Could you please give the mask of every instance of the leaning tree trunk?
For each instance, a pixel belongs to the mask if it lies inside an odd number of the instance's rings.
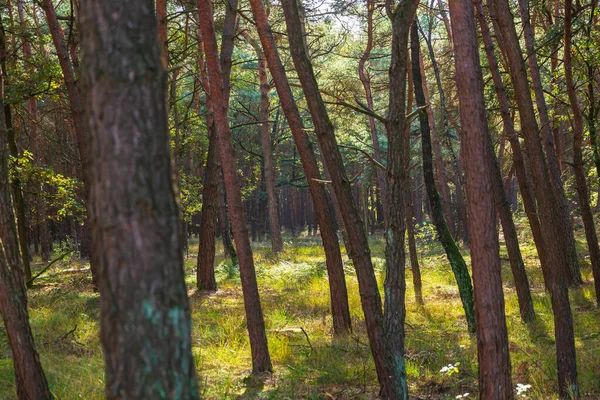
[[[565,252],[566,262],[565,277],[571,285],[580,286],[583,282],[578,262],[574,235],[569,214],[569,206],[565,193],[559,163],[555,151],[549,115],[535,49],[534,37],[531,25],[527,0],[518,0],[524,39],[527,52],[527,60],[535,94],[535,98],[540,122],[539,130],[545,155],[546,163],[549,170],[551,181],[561,210],[557,216],[561,221],[558,227],[563,231],[562,236],[561,249]]]
[[[515,91],[515,97],[519,110],[523,136],[530,165],[537,202],[542,235],[548,262],[542,269],[546,286],[550,292],[555,328],[558,379],[560,396],[566,398],[571,393],[578,397],[576,354],[574,339],[573,323],[564,269],[568,263],[564,245],[568,240],[560,226],[562,222],[560,201],[552,183],[542,147],[527,75],[512,14],[507,0],[491,0],[489,4],[496,18],[510,69],[510,75]]]
[[[573,167],[576,180],[576,188],[583,221],[595,285],[596,299],[598,305],[600,305],[600,249],[594,221],[593,214],[591,209],[583,158],[582,147],[584,128],[582,111],[579,104],[573,79],[571,50],[572,46],[572,0],[565,0],[565,16],[564,20],[565,28],[565,37],[564,60],[565,77],[567,88],[567,92],[573,113],[573,129],[574,133],[573,154]]]
[[[80,91],[75,76],[74,68],[69,55],[66,40],[58,19],[52,0],[43,0],[42,7],[44,10],[51,35],[58,57],[68,95],[71,116],[76,136],[77,145],[81,166],[81,173],[83,184],[83,200],[87,207],[89,202],[90,188],[88,144],[90,140],[88,136],[88,128],[83,120],[83,108]],[[82,227],[80,250],[81,258],[89,258],[93,282],[96,288],[98,276],[97,269],[94,263],[94,258],[89,254],[91,250],[90,216],[88,212],[86,221]]]
[[[8,163],[8,138],[9,134],[4,113],[4,70],[0,75],[0,312],[2,316],[12,354],[17,392],[17,397],[21,400],[53,399],[36,350],[28,316],[26,290],[17,231],[11,198]],[[0,21],[0,64],[4,66],[7,54],[5,44],[4,28]]]
[[[405,293],[404,268],[404,232],[405,228],[403,192],[405,176],[402,134],[405,126],[405,96],[406,48],[408,31],[406,27],[413,18],[417,7],[417,1],[402,3],[394,13],[390,10],[394,28],[392,49],[393,59],[389,76],[395,80],[393,92],[399,95],[393,102],[394,110],[389,112],[392,118],[388,128],[389,137],[395,136],[390,146],[393,156],[389,158],[388,170],[387,225],[387,241],[386,252],[387,268],[385,294],[386,309],[384,315],[370,255],[367,237],[359,211],[353,197],[351,188],[336,141],[333,127],[322,99],[303,37],[296,0],[283,0],[283,7],[292,57],[301,83],[324,159],[330,174],[333,187],[339,202],[350,244],[349,253],[356,269],[361,295],[361,301],[372,353],[381,389],[380,395],[386,399],[408,398],[404,357],[404,322],[405,310],[404,299]]]
[[[243,210],[243,205],[235,161],[235,156],[230,133],[227,115],[227,101],[224,94],[224,85],[221,64],[218,55],[211,0],[198,0],[197,5],[203,37],[210,82],[210,95],[212,99],[216,137],[222,162],[223,174],[228,197],[228,208],[231,219],[239,265],[252,357],[252,373],[259,373],[273,370],[268,349],[266,333],[256,278],[255,267]]]
[[[242,31],[242,35],[249,42],[256,52],[258,60],[258,71],[260,83],[260,110],[259,114],[261,143],[264,166],[265,179],[268,202],[270,234],[272,252],[276,254],[283,251],[283,240],[281,234],[281,228],[279,219],[278,198],[276,190],[275,167],[269,124],[269,86],[266,61],[264,54],[259,44],[244,31]]]
[[[474,0],[475,5],[485,48],[488,63],[494,84],[495,91],[499,102],[501,116],[503,123],[504,132],[508,139],[511,146],[513,162],[524,207],[530,226],[540,261],[542,265],[546,265],[547,261],[538,214],[530,175],[527,171],[525,157],[523,153],[510,111],[506,91],[501,76],[498,64],[494,54],[494,49],[489,29],[485,20],[482,2],[481,0]]]
[[[106,362],[106,398],[111,399],[125,398],[140,399],[164,397],[198,399],[195,365],[191,350],[191,331],[190,312],[184,275],[180,228],[172,178],[166,105],[167,74],[161,63],[153,1],[147,0],[123,2],[117,0],[100,2],[83,0],[81,4],[81,26],[83,58],[82,74],[94,161],[91,176],[90,214],[93,234],[93,257],[100,270],[98,284],[101,295],[101,336]]]
[[[479,62],[479,54],[472,0],[456,0],[450,2],[451,25],[454,39],[456,79],[460,104],[461,129],[466,171],[466,188],[469,230],[469,238],[473,275],[477,324],[477,338],[480,399],[501,400],[514,398],[511,380],[511,370],[505,314],[498,237],[495,224],[496,218],[493,185],[499,185],[502,192],[501,180],[491,178],[493,174],[499,175],[499,170],[493,171],[490,156],[491,144],[487,128],[483,78]]]
[[[312,198],[316,216],[326,256],[326,264],[328,273],[333,322],[335,335],[344,335],[351,331],[351,323],[346,285],[339,243],[335,229],[333,214],[330,209],[326,190],[321,182],[321,175],[312,146],[303,126],[299,110],[295,101],[280,58],[275,43],[264,5],[260,0],[250,0],[250,4],[269,69],[275,84],[282,108],[285,114],[299,154]]]
[[[373,28],[374,0],[367,0],[367,44],[364,52],[359,61],[358,68],[359,77],[364,89],[368,108],[374,111],[374,104],[371,86],[370,79],[365,70],[365,64],[369,59],[373,46]],[[381,151],[375,118],[371,115],[369,118],[369,126],[373,148],[373,155],[375,160],[380,163],[382,162]],[[376,167],[377,183],[377,201],[387,198],[387,183],[385,177],[385,171]],[[385,209],[383,212],[385,219]]]
[[[236,265],[235,251],[231,242],[227,226],[227,214],[225,209],[224,192],[221,175],[221,164],[214,131],[214,122],[211,97],[206,95],[206,124],[208,132],[209,148],[207,157],[202,196],[203,202],[200,223],[199,245],[197,259],[197,287],[201,290],[216,290],[217,286],[214,274],[215,246],[218,223],[220,222],[225,254],[232,259],[232,264]],[[231,55],[234,45],[232,32],[235,28],[237,9],[237,1],[232,0],[226,9],[225,21],[223,27],[222,43],[220,56],[224,80],[227,84],[225,95],[227,101],[230,93],[228,84],[231,70]],[[197,32],[198,44],[198,52],[197,59],[199,82],[206,94],[210,93],[210,84],[204,61],[203,36],[200,28]],[[228,232],[226,237],[223,232]]]
[[[427,113],[425,109],[426,105],[423,88],[423,82],[419,62],[419,43],[418,32],[411,34],[411,50],[412,68],[416,105],[420,108],[419,115],[420,128],[422,141],[423,171],[426,189],[431,207],[431,216],[437,231],[439,239],[446,253],[456,279],[468,326],[469,332],[475,332],[476,322],[473,301],[473,289],[467,266],[445,220],[440,196],[435,185],[432,156],[432,145]]]

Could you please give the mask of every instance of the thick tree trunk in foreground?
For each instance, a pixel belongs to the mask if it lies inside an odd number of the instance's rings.
[[[416,10],[416,2],[404,2],[394,14],[394,42],[392,51],[397,62],[395,70],[390,70],[390,76],[397,80],[400,99],[395,99],[401,118],[396,112],[391,114],[400,133],[396,138],[400,156],[392,167],[388,165],[388,220],[388,235],[386,290],[386,313],[384,317],[380,297],[373,269],[367,237],[360,214],[353,197],[352,191],[335,138],[334,129],[321,96],[303,38],[297,3],[293,0],[283,0],[283,6],[292,56],[311,115],[324,160],[330,173],[332,184],[339,202],[350,244],[349,253],[356,269],[369,341],[381,389],[380,395],[385,399],[399,399],[408,397],[404,359],[404,297],[405,293],[404,268],[404,234],[405,224],[402,180],[405,176],[403,154],[401,150],[405,111],[404,95],[405,79],[402,69],[402,54],[406,54],[407,30],[403,25],[409,24]],[[390,209],[390,199],[394,200],[395,210]]]
[[[21,256],[11,198],[8,165],[8,141],[9,133],[4,112],[4,67],[0,76],[0,309],[12,353],[17,391],[17,397],[21,400],[53,399],[51,394],[35,347],[28,316],[26,291]],[[0,25],[0,64],[4,66],[6,58],[4,28]]]
[[[483,76],[479,64],[479,56],[472,0],[454,0],[449,2],[452,29],[454,40],[456,77],[460,106],[462,148],[464,152],[466,175],[466,188],[470,246],[475,296],[475,306],[477,322],[477,333],[480,398],[488,400],[513,399],[513,393],[507,331],[505,316],[498,237],[495,221],[494,192],[491,185],[499,185],[502,192],[501,182],[494,182],[491,174],[499,175],[499,171],[493,171],[490,156],[491,145],[487,127],[485,108]]]
[[[549,174],[542,147],[525,67],[513,18],[507,0],[491,0],[489,4],[495,14],[508,62],[516,100],[519,110],[523,136],[531,170],[537,201],[542,235],[548,263],[543,268],[544,280],[550,293],[554,317],[559,390],[561,397],[568,397],[570,392],[578,397],[576,354],[574,341],[573,322],[565,276],[565,267],[568,263],[563,244],[568,240],[560,226],[562,222],[559,200]]]
[[[147,0],[123,2],[117,0],[100,2],[85,0],[81,3],[81,26],[83,57],[83,79],[94,160],[91,176],[90,214],[93,230],[93,257],[99,267],[99,288],[101,295],[101,335],[106,364],[106,395],[108,399],[130,399],[167,398],[198,399],[195,366],[191,350],[190,313],[184,277],[180,228],[172,178],[165,97],[167,76],[161,63],[153,1]]]
[[[596,298],[597,305],[600,305],[600,252],[593,214],[591,209],[583,158],[582,146],[584,131],[583,117],[576,93],[575,84],[573,80],[572,61],[572,56],[571,52],[572,46],[571,32],[572,28],[572,0],[565,0],[565,38],[564,61],[565,76],[567,87],[567,92],[573,113],[573,131],[574,135],[573,152],[573,167],[576,180],[576,186],[579,204],[582,216],[590,257],[595,286]]]
[[[211,0],[198,0],[197,4],[203,36],[210,82],[210,95],[212,99],[216,137],[222,162],[222,167],[228,198],[228,208],[231,219],[240,269],[244,302],[252,356],[252,373],[259,373],[272,370],[264,322],[258,289],[252,251],[244,216],[241,194],[235,162],[235,158],[227,116],[227,101],[224,95],[224,87],[221,63],[219,59],[213,20],[212,4]]]
[[[475,332],[476,327],[473,300],[473,289],[467,266],[451,233],[445,219],[440,196],[436,188],[434,179],[431,134],[429,128],[427,111],[423,108],[426,106],[423,88],[423,84],[419,62],[419,40],[417,30],[411,29],[411,50],[412,68],[416,105],[421,108],[419,112],[419,118],[422,141],[423,171],[426,189],[431,207],[431,216],[441,243],[446,253],[456,279],[468,326],[469,332]]]
[[[326,260],[330,289],[334,334],[339,335],[347,334],[351,329],[351,323],[346,285],[339,243],[335,229],[333,214],[330,209],[326,189],[320,181],[321,175],[312,146],[304,129],[298,108],[295,101],[280,58],[275,43],[264,5],[260,0],[250,0],[252,10],[263,49],[271,75],[275,83],[280,102],[296,144],[311,194],[318,224],[326,256]]]

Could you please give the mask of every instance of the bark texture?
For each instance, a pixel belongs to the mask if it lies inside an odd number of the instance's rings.
[[[513,18],[507,0],[490,0],[489,4],[497,22],[503,43],[503,51],[507,58],[511,80],[515,90],[515,99],[519,108],[520,120],[537,200],[543,242],[548,261],[543,271],[545,283],[550,293],[555,327],[556,346],[559,392],[562,397],[568,397],[570,391],[578,398],[577,368],[572,316],[566,282],[567,255],[564,249],[564,242],[568,241],[562,228],[560,201],[552,183],[542,147],[539,129],[536,121],[534,107],[527,78],[526,67],[523,59]]]
[[[485,109],[483,76],[479,64],[479,54],[472,0],[453,0],[449,2],[455,54],[456,80],[460,104],[461,132],[461,145],[464,151],[469,234],[475,296],[475,307],[477,322],[477,337],[479,376],[479,398],[492,400],[513,399],[513,393],[507,331],[505,316],[498,237],[495,225],[496,218],[493,185],[499,185],[502,192],[501,183],[491,177],[495,174],[499,179],[499,170],[493,171],[490,156],[491,143],[487,129],[487,122]]]
[[[411,52],[412,68],[416,105],[420,108],[419,115],[420,128],[422,141],[423,172],[426,189],[431,208],[431,216],[441,243],[445,251],[456,279],[468,326],[469,332],[475,332],[476,322],[473,301],[473,289],[467,266],[450,231],[444,215],[442,203],[439,193],[436,188],[433,167],[432,144],[428,120],[428,115],[425,109],[426,103],[423,88],[423,83],[419,61],[419,52],[420,54],[418,31],[411,28]]]
[[[347,334],[351,329],[351,324],[347,291],[340,249],[335,227],[333,214],[330,208],[326,190],[323,184],[319,182],[322,178],[311,143],[304,128],[298,107],[295,101],[278,52],[264,5],[261,0],[250,0],[250,4],[269,70],[274,81],[281,105],[288,121],[302,164],[312,198],[316,216],[326,256],[326,262],[330,287],[330,293],[334,330],[334,334],[339,335]]]
[[[260,373],[272,370],[264,322],[256,278],[253,256],[243,210],[243,206],[238,178],[234,151],[227,116],[228,102],[224,94],[224,83],[221,64],[219,59],[213,20],[212,0],[198,0],[197,4],[204,41],[204,45],[210,82],[210,94],[213,104],[212,108],[215,126],[215,130],[219,151],[221,157],[223,174],[228,197],[228,209],[231,219],[236,249],[239,262],[247,324],[252,355],[252,373]]]
[[[404,234],[405,224],[402,180],[405,176],[403,152],[394,155],[399,155],[397,162],[393,167],[388,166],[388,221],[392,219],[389,198],[395,199],[396,222],[388,222],[387,235],[390,256],[386,247],[387,270],[386,279],[386,315],[382,311],[382,305],[373,269],[367,237],[363,222],[353,196],[352,191],[335,138],[335,133],[317,83],[303,38],[298,7],[296,0],[283,0],[283,6],[292,56],[312,118],[317,137],[340,207],[350,244],[349,253],[356,269],[369,341],[381,389],[380,396],[385,399],[397,399],[408,398],[404,357],[404,299],[405,291],[404,268]],[[394,11],[389,11],[395,26],[392,52],[397,58],[390,71],[390,78],[395,78],[401,96],[397,104],[403,117],[405,112],[404,94],[405,80],[405,69],[403,74],[402,65],[406,61],[401,56],[406,53],[408,29],[402,26],[402,21],[406,26],[413,19],[417,2],[403,2]],[[396,138],[401,149],[403,144],[402,135],[404,131],[403,121],[394,119],[400,134]],[[398,118],[396,113],[390,113],[394,118]]]
[[[166,71],[161,63],[153,1],[147,0],[123,2],[117,0],[100,2],[84,0],[81,4],[83,71],[87,117],[90,129],[93,160],[91,175],[90,215],[93,229],[93,258],[99,268],[99,288],[101,295],[101,336],[106,362],[106,395],[107,399],[198,398],[195,365],[191,350],[190,313],[184,277],[181,236],[170,161],[166,105]]]

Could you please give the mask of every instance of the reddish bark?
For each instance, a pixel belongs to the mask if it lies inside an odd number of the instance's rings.
[[[528,7],[525,0],[519,0],[519,6],[527,55],[527,60],[535,94],[535,99],[540,120],[539,130],[545,155],[547,167],[549,171],[551,180],[560,207],[558,217],[561,221],[558,227],[561,229],[563,239],[560,244],[566,258],[566,263],[565,277],[571,285],[579,286],[583,282],[578,263],[573,230],[569,214],[569,205],[565,193],[559,163],[555,151],[550,121],[538,63],[535,49],[534,36],[531,25]]]
[[[373,46],[373,26],[374,0],[367,0],[367,44],[364,52],[359,61],[358,68],[358,74],[364,89],[368,108],[374,111],[374,103],[371,88],[370,79],[365,69],[365,64],[369,59]],[[369,118],[369,125],[372,143],[373,143],[373,156],[376,161],[382,163],[381,151],[375,118],[371,116]],[[377,181],[377,197],[385,200],[387,191],[387,184],[384,171],[379,168],[376,169]],[[385,218],[385,210],[384,215]]]
[[[569,391],[578,397],[576,354],[574,341],[573,322],[565,279],[565,266],[568,265],[567,257],[563,244],[568,240],[560,226],[562,223],[560,201],[554,188],[545,159],[527,77],[525,63],[522,57],[519,40],[507,0],[493,0],[489,3],[492,8],[503,40],[503,50],[507,57],[516,100],[519,110],[523,135],[528,156],[536,195],[543,241],[548,261],[543,271],[546,287],[549,288],[554,316],[558,377],[560,395],[567,398]]]
[[[586,236],[595,285],[596,301],[600,306],[600,252],[593,214],[591,208],[583,157],[582,146],[584,131],[583,115],[579,103],[573,78],[572,63],[572,0],[565,0],[565,16],[564,20],[565,30],[564,61],[565,77],[567,88],[567,92],[573,113],[573,125],[572,123],[574,137],[573,150],[573,167],[576,180],[576,188]]]
[[[395,142],[390,142],[392,157],[388,157],[388,184],[386,237],[388,241],[386,248],[387,271],[386,278],[386,309],[384,315],[373,269],[367,237],[352,191],[335,138],[334,129],[319,90],[303,38],[296,0],[283,0],[283,6],[292,56],[311,115],[324,160],[327,165],[343,217],[350,244],[349,253],[355,267],[361,293],[361,300],[371,348],[381,389],[380,396],[386,399],[407,398],[408,392],[404,362],[404,296],[405,292],[404,269],[404,232],[405,228],[403,192],[405,179],[403,142],[402,137],[405,126],[405,99],[406,59],[408,30],[406,26],[412,19],[416,10],[417,2],[404,2],[394,11],[387,11],[393,21],[392,65],[390,74],[392,93],[398,94],[389,105],[395,108],[389,111],[388,136]]]
[[[493,150],[490,139],[488,139],[488,158],[490,165],[490,170],[496,210],[500,217],[514,282],[516,289],[519,303],[520,315],[524,322],[531,322],[535,317],[531,292],[520,249],[518,237],[504,188],[500,169]],[[510,119],[506,102],[505,94],[502,87],[495,87],[500,97],[505,96],[500,101],[503,118]],[[477,12],[484,39],[484,43],[488,43],[489,39],[489,34],[485,21],[480,9]],[[495,58],[494,60],[493,49],[486,49],[489,61],[493,69]],[[517,135],[514,131],[514,126],[511,120],[504,125],[509,129],[512,129],[512,134]],[[517,138],[516,142],[518,155],[514,158],[520,158],[520,149]],[[495,81],[500,76],[496,76],[494,80],[495,85],[502,85],[501,81]],[[481,2],[475,0],[475,7],[481,7]],[[497,69],[491,72],[494,76],[498,73]],[[501,147],[501,153],[503,153],[503,147]]]
[[[283,251],[283,243],[279,218],[278,202],[278,198],[276,190],[275,167],[273,154],[272,143],[269,126],[269,94],[270,86],[268,81],[266,60],[263,52],[259,44],[244,31],[242,31],[242,35],[249,42],[256,52],[258,60],[258,71],[260,86],[260,111],[259,119],[261,123],[260,128],[260,134],[264,168],[265,181],[268,201],[269,219],[271,245],[273,253],[278,253]]]
[[[268,20],[264,4],[259,0],[251,0],[250,3],[263,49],[271,75],[274,81],[280,101],[296,144],[311,194],[326,256],[327,269],[329,278],[334,328],[334,333],[341,335],[348,333],[351,329],[351,324],[346,286],[341,255],[333,218],[329,206],[325,188],[321,182],[321,174],[311,144],[305,130],[279,55]]]
[[[88,145],[89,141],[88,132],[83,120],[83,107],[81,99],[80,90],[77,85],[73,66],[69,54],[65,36],[57,17],[55,9],[51,0],[44,0],[42,5],[54,45],[57,53],[68,95],[71,117],[76,137],[77,146],[81,165],[81,177],[83,181],[84,191],[83,196],[84,202],[87,207],[89,196],[89,192],[90,178],[88,173],[89,163]],[[82,227],[82,239],[80,247],[81,256],[84,258],[90,257],[91,245],[91,236],[89,230],[90,221],[88,212],[87,222]],[[97,286],[97,271],[92,258],[90,258],[90,264],[94,286]]]
[[[493,173],[489,157],[493,154],[487,128],[483,78],[479,62],[479,55],[472,1],[468,0],[454,0],[449,3],[454,39],[456,79],[460,104],[461,130],[461,143],[464,153],[466,172],[466,187],[470,245],[475,299],[475,309],[477,321],[477,334],[480,398],[485,399],[513,399],[513,393],[501,274],[498,237],[495,227],[496,218],[492,185],[499,184],[502,192],[501,182],[493,182],[492,177]]]
[[[223,77],[221,63],[219,59],[214,26],[211,0],[198,0],[197,4],[201,27],[204,39],[204,45],[210,82],[210,93],[213,104],[212,108],[215,126],[215,131],[220,155],[223,162],[222,169],[228,197],[228,208],[231,219],[236,249],[238,255],[248,330],[252,355],[253,372],[258,373],[272,370],[259,294],[256,279],[255,267],[243,210],[243,206],[235,161],[235,157],[227,115],[227,101],[225,97]]]

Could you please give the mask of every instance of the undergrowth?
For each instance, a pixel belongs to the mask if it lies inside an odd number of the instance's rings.
[[[271,376],[258,379],[248,377],[251,367],[250,351],[247,337],[238,269],[225,260],[219,247],[216,261],[219,290],[214,293],[200,293],[195,290],[195,256],[197,242],[192,241],[189,257],[184,261],[192,311],[192,338],[201,395],[207,399],[249,398],[256,399],[375,399],[377,394],[377,380],[368,345],[355,274],[351,263],[344,257],[353,328],[353,333],[345,339],[333,339],[329,305],[329,291],[323,250],[317,237],[300,236],[295,238],[286,237],[286,251],[278,256],[270,254],[268,243],[255,243],[255,261],[274,372]],[[411,398],[421,399],[477,398],[477,361],[475,337],[468,334],[456,285],[445,256],[431,235],[422,235],[418,244],[423,283],[424,309],[416,306],[409,267],[407,273],[406,359]],[[58,399],[103,399],[104,361],[99,339],[98,294],[92,291],[88,270],[75,259],[64,259],[39,278],[29,293],[30,318],[40,356],[52,390]],[[557,390],[553,326],[550,302],[544,291],[539,262],[529,235],[521,237],[522,251],[531,283],[537,318],[534,323],[525,326],[519,318],[518,304],[506,253],[502,252],[504,289],[514,385],[519,385],[518,398],[553,399]],[[582,288],[570,292],[574,314],[580,385],[584,398],[600,400],[600,311],[595,306],[591,272],[586,259],[581,257],[585,283]],[[0,329],[0,399],[11,399],[15,397],[14,379],[9,349],[4,331]],[[370,239],[376,273],[381,287],[384,277],[384,239],[376,236]],[[578,231],[580,255],[586,254],[585,244]]]

